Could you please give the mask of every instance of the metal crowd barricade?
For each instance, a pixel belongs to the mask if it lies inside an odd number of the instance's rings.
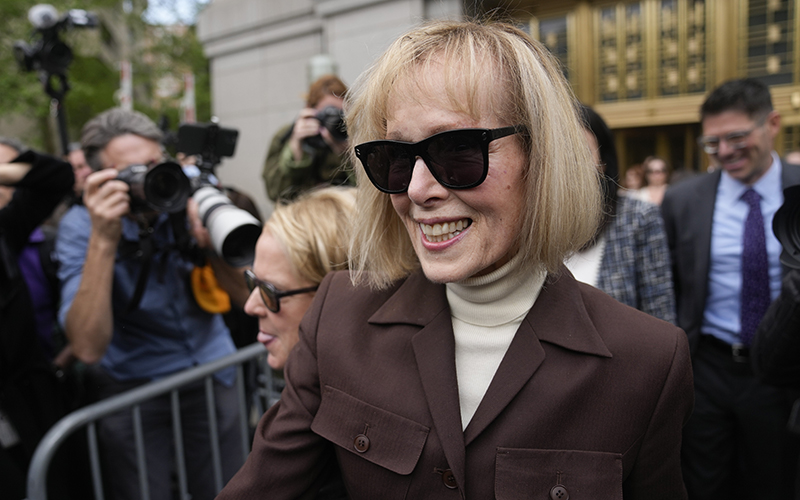
[[[167,393],[171,393],[171,406],[176,459],[177,481],[181,500],[189,498],[183,451],[183,443],[178,392],[182,387],[201,379],[205,379],[205,385],[212,458],[216,486],[218,491],[222,489],[222,469],[218,439],[212,374],[236,364],[236,383],[240,413],[240,424],[243,454],[242,464],[250,450],[250,429],[245,387],[244,364],[252,360],[257,360],[259,368],[258,382],[252,403],[256,418],[279,398],[279,392],[274,388],[271,371],[266,363],[267,352],[262,344],[255,343],[218,360],[186,370],[87,406],[69,414],[56,423],[41,440],[32,458],[27,479],[27,500],[47,500],[47,477],[50,464],[57,450],[71,434],[85,426],[87,431],[92,484],[96,500],[104,500],[103,486],[96,424],[98,420],[110,414],[130,408],[132,412],[141,495],[143,500],[149,500],[149,494],[140,409],[142,403]]]

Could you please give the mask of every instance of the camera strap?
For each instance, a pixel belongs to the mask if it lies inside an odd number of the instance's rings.
[[[154,229],[144,217],[137,220],[139,227],[139,239],[137,246],[136,254],[141,262],[141,266],[133,295],[125,310],[129,313],[137,309],[145,291],[155,251],[155,247],[152,237]],[[168,214],[175,242],[164,250],[159,268],[163,277],[168,258],[168,253],[172,250],[177,250],[183,258],[197,266],[204,266],[206,260],[202,252],[194,245],[186,224],[186,213],[185,210]]]
[[[143,227],[140,220],[139,233],[139,249],[141,252],[141,260],[142,264],[140,268],[134,293],[127,307],[127,312],[129,313],[135,310],[138,306],[144,293],[149,274],[154,248],[152,238],[153,228],[147,224]]]

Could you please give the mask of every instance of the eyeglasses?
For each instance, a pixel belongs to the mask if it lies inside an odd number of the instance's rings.
[[[467,189],[478,186],[485,180],[488,172],[488,146],[490,142],[500,138],[527,131],[526,126],[519,125],[493,129],[458,129],[442,132],[415,143],[387,140],[372,141],[355,146],[355,153],[363,165],[370,180],[380,191],[390,194],[404,193],[408,190],[417,156],[422,158],[432,175],[442,186],[452,189]]]
[[[246,283],[250,293],[258,286],[260,295],[267,308],[274,313],[280,312],[280,298],[294,295],[316,291],[318,286],[309,287],[287,291],[280,291],[275,286],[268,282],[258,279],[251,270],[245,270],[244,273]]]
[[[721,137],[715,136],[703,136],[698,138],[698,143],[708,155],[712,155],[718,153],[721,142],[727,142],[730,147],[735,150],[743,149],[747,147],[747,139],[749,135],[757,129],[764,125],[766,119],[762,119],[753,127],[747,130],[733,132]]]

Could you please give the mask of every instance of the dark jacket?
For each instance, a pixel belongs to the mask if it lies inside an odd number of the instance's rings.
[[[759,325],[751,347],[751,362],[755,372],[764,382],[778,386],[800,389],[800,270],[790,270],[783,279],[781,292],[778,298],[773,302]]]
[[[56,206],[72,188],[74,178],[71,165],[52,157],[36,154],[30,151],[17,158],[15,162],[32,163],[33,167],[17,185],[12,200],[0,210],[0,407],[9,417],[20,438],[23,453],[29,459],[43,433],[62,415],[54,374],[41,351],[36,337],[33,311],[29,294],[23,278],[17,266],[17,256],[28,240],[30,233],[48,217]]]
[[[327,275],[301,325],[300,341],[290,355],[286,368],[287,386],[280,401],[261,420],[248,461],[218,497],[225,500],[312,498],[336,456],[350,499],[478,499],[551,498],[551,492],[574,498],[648,500],[686,498],[679,462],[682,426],[691,412],[693,393],[690,361],[685,335],[676,327],[618,303],[598,289],[579,283],[565,269],[559,279],[550,279],[522,323],[470,424],[462,431],[455,363],[455,343],[444,285],[433,284],[418,272],[383,292],[352,286],[346,271]]]

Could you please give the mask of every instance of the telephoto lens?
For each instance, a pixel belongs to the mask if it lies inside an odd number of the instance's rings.
[[[795,269],[800,269],[800,186],[790,186],[784,190],[784,202],[775,215],[773,219],[773,232],[782,245],[782,252],[780,256],[780,262],[786,266]]]
[[[214,250],[231,266],[240,267],[252,264],[254,257],[256,242],[261,233],[261,223],[250,213],[233,205],[229,198],[216,188],[212,186],[205,186],[196,190],[193,197],[198,206],[198,214],[203,224],[209,232]]]

